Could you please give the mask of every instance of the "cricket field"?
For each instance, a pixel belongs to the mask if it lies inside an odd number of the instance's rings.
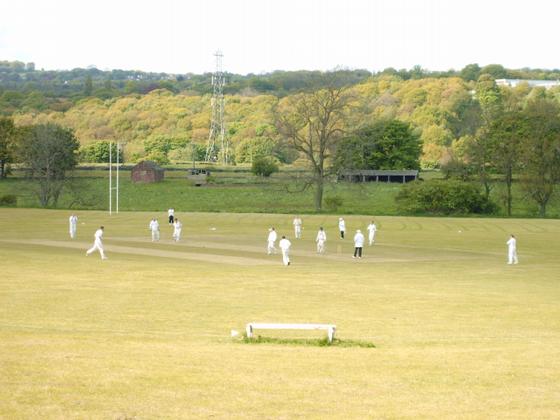
[[[364,247],[364,259],[352,260],[352,233],[370,223],[370,216],[346,216],[348,238],[338,238],[337,216],[303,216],[303,239],[293,239],[292,215],[175,212],[183,224],[183,239],[174,244],[165,213],[137,212],[113,213],[78,211],[78,236],[72,241],[68,234],[69,211],[0,208],[0,419],[98,419],[206,418],[235,419],[418,418],[519,419],[560,417],[560,220],[525,219],[377,217],[377,243]],[[250,343],[231,335],[231,329],[242,333],[247,322],[334,323],[337,327],[337,342],[324,346],[324,332],[257,331],[265,340]],[[283,267],[280,255],[266,256],[266,236],[271,225],[292,241],[292,265]],[[109,260],[102,261],[97,253],[85,256],[98,226],[105,225],[104,243]],[[517,236],[519,265],[506,265],[506,242],[511,232]],[[326,255],[316,255],[314,238],[320,225],[328,234]],[[161,225],[161,242],[152,243],[147,223],[156,215]]]

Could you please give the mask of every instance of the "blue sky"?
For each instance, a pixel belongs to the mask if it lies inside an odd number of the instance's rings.
[[[408,68],[418,65],[431,70],[459,69],[470,63],[488,64],[497,63],[510,68],[560,68],[557,56],[557,25],[560,3],[535,0],[531,2],[479,0],[463,1],[445,0],[237,0],[191,1],[169,0],[151,1],[109,0],[87,1],[18,0],[2,3],[0,22],[0,60],[33,61],[39,69],[68,69],[93,65],[101,69],[130,69],[179,73],[212,71],[214,64],[213,52],[219,49],[224,53],[224,69],[240,74],[268,72],[275,70],[328,70],[336,67],[359,68],[377,71],[387,67]]]

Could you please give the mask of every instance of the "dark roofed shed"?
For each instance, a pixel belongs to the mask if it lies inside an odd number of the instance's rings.
[[[150,183],[159,182],[164,179],[164,169],[159,166],[153,161],[142,161],[133,167],[131,171],[131,177],[133,182],[139,182]]]

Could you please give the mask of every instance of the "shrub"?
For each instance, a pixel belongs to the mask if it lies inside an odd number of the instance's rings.
[[[107,163],[109,160],[109,149],[111,144],[111,149],[112,159],[115,163],[117,159],[117,144],[114,142],[102,141],[98,141],[81,147],[79,153],[79,158],[81,162],[102,163]],[[124,157],[122,149],[119,152],[119,162],[124,163]]]
[[[493,213],[496,209],[496,205],[484,196],[475,185],[455,180],[432,180],[427,182],[415,181],[405,185],[396,198],[397,203],[400,210],[406,213],[460,214],[479,213]]]
[[[331,211],[335,211],[340,207],[341,207],[343,203],[343,199],[341,197],[337,196],[330,196],[325,198],[325,205],[327,209]]]
[[[258,158],[254,159],[251,170],[253,174],[264,177],[268,177],[279,170],[278,166],[275,161],[271,158],[263,157]]]
[[[0,196],[0,206],[7,206],[5,207],[16,206],[17,204],[17,197],[18,196],[9,194],[10,195],[6,195]]]

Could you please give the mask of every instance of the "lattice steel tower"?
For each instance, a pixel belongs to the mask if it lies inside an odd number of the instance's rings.
[[[224,101],[223,88],[225,83],[225,79],[222,67],[222,62],[223,54],[218,50],[214,55],[216,58],[216,68],[212,78],[213,95],[211,101],[212,112],[209,136],[205,159],[207,162],[218,161],[224,164],[228,164],[229,160],[229,142],[225,135],[224,108]],[[219,152],[217,149],[219,144]]]

